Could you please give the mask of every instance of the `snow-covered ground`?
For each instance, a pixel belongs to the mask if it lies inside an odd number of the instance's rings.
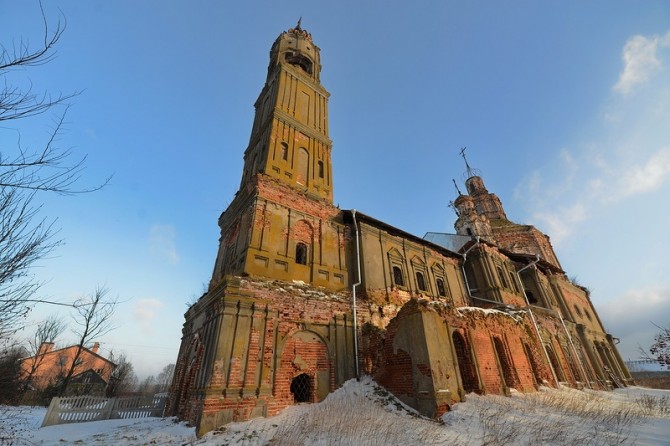
[[[0,412],[10,416],[10,421],[5,420],[3,429],[11,425],[16,439],[2,444],[21,445],[103,445],[126,446],[155,445],[374,445],[545,445],[670,445],[670,391],[631,387],[610,392],[547,389],[531,394],[513,393],[512,397],[468,395],[467,402],[455,405],[438,423],[421,418],[368,378],[363,378],[360,382],[350,381],[320,404],[305,404],[289,407],[275,417],[230,424],[197,440],[193,429],[171,419],[114,420],[61,425],[39,428],[45,413],[44,408],[0,408]]]

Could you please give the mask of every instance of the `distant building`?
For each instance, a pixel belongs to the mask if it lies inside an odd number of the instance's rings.
[[[507,218],[500,200],[486,189],[482,178],[467,165],[466,195],[455,197],[456,234],[428,233],[423,239],[354,210],[341,210],[333,205],[332,144],[328,134],[328,93],[320,83],[320,50],[300,24],[279,36],[272,46],[266,82],[255,104],[255,115],[238,193],[219,219],[221,233],[218,253],[208,290],[187,312],[167,413],[189,420],[201,434],[232,421],[272,415],[291,404],[320,401],[347,380],[365,372],[403,401],[429,417],[438,417],[470,392],[508,394],[512,388],[525,392],[535,391],[540,385],[609,388],[633,382],[611,336],[603,326],[585,288],[570,281],[562,269],[548,237],[532,226],[516,224]],[[390,193],[393,180],[389,179],[379,193]]]
[[[76,345],[62,348],[54,349],[54,343],[42,343],[36,355],[25,358],[21,361],[23,377],[29,380],[28,384],[31,389],[42,390],[51,385],[57,384],[68,371],[79,349]],[[68,393],[86,394],[103,393],[116,365],[108,359],[98,354],[99,345],[96,341],[91,348],[82,348],[76,363],[72,377],[68,386]]]

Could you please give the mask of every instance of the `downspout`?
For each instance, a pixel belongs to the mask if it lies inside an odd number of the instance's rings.
[[[471,294],[468,280],[467,275],[465,269],[465,263],[467,259],[467,255],[469,252],[480,244],[480,237],[476,235],[476,243],[470,247],[462,254],[463,262],[461,266],[463,276],[465,282],[467,295],[471,305],[474,298]]]
[[[520,274],[523,271],[531,267],[535,266],[540,260],[539,255],[536,255],[536,259],[522,268],[516,271],[517,277],[521,286],[524,297],[527,307],[526,307],[530,316],[536,332],[539,341],[545,355],[546,359],[551,371],[557,387],[559,386],[559,382],[553,365],[548,354],[546,347],[541,337],[537,323],[534,315],[531,309],[531,306],[522,280]]]
[[[352,208],[352,216],[355,230],[356,248],[357,270],[357,282],[352,285],[352,296],[353,318],[354,339],[355,371],[356,379],[360,380],[359,364],[358,343],[357,318],[356,295],[356,287],[361,285],[362,282],[361,277],[360,250],[359,239],[359,232],[356,217],[356,210]]]
[[[572,337],[569,332],[563,319],[560,311],[556,311],[560,319],[565,332],[567,336],[573,351],[580,366],[581,371],[588,387],[592,389],[590,381],[587,375],[580,356],[577,351],[572,339]]]

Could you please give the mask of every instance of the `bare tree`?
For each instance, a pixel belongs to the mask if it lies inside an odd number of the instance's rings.
[[[654,343],[649,350],[653,358],[657,360],[662,366],[669,370],[670,370],[670,326],[662,327],[657,325],[660,331],[655,336]]]
[[[165,366],[160,373],[156,376],[156,387],[155,392],[157,393],[168,392],[170,388],[172,381],[175,369],[175,364],[173,363]]]
[[[109,290],[100,286],[93,294],[81,298],[76,301],[73,317],[74,326],[72,330],[78,340],[77,348],[74,357],[69,360],[64,373],[58,394],[62,396],[65,392],[69,383],[77,368],[82,351],[85,345],[109,332],[114,328],[112,325],[112,317],[118,302],[117,298],[111,299],[107,297]]]
[[[156,379],[154,375],[148,375],[138,386],[138,392],[142,395],[152,395],[155,393],[156,383]]]
[[[0,145],[0,349],[7,350],[9,335],[19,328],[32,303],[48,301],[34,297],[40,285],[30,274],[30,267],[61,243],[53,238],[55,231],[52,220],[38,218],[40,207],[32,205],[36,194],[42,192],[70,195],[99,189],[107,183],[91,188],[80,189],[74,186],[81,177],[86,157],[74,159],[70,150],[59,146],[58,142],[63,126],[69,102],[78,92],[52,95],[46,92],[35,92],[27,74],[31,67],[48,63],[55,57],[55,49],[65,29],[65,19],[61,16],[54,27],[50,27],[40,3],[44,31],[40,44],[35,48],[22,38],[6,46],[0,43],[0,78],[4,81],[0,87],[0,131],[16,136],[16,143]],[[26,147],[21,140],[21,124],[26,120],[53,110],[57,117],[45,141],[33,149]],[[9,141],[14,138],[9,137],[2,140]]]
[[[31,385],[35,374],[41,365],[47,352],[46,346],[54,343],[57,338],[62,334],[66,327],[65,321],[60,317],[56,315],[52,315],[39,324],[34,334],[28,341],[29,350],[28,357],[24,362],[24,373],[22,377],[23,390],[27,390]]]
[[[137,377],[134,371],[133,365],[128,360],[125,354],[121,354],[117,357],[112,353],[110,356],[110,360],[116,364],[109,381],[106,392],[106,397],[113,397],[134,391],[137,385]]]

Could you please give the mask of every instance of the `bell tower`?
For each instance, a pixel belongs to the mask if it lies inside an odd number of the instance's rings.
[[[266,82],[255,104],[255,116],[249,143],[244,155],[244,167],[240,189],[244,188],[257,173],[263,173],[311,196],[321,198],[332,204],[333,197],[331,156],[332,143],[328,135],[328,93],[320,82],[320,49],[313,43],[311,34],[301,28],[300,20],[296,26],[282,33],[275,41],[271,49]]]
[[[300,20],[296,26],[280,34],[271,47],[266,81],[255,103],[255,114],[248,146],[244,153],[244,165],[240,188],[232,202],[219,218],[221,237],[210,288],[222,283],[227,276],[252,276],[287,281],[300,281],[334,290],[345,288],[348,281],[344,250],[345,231],[340,210],[333,205],[331,153],[332,144],[328,135],[328,93],[320,82],[321,61],[319,48],[314,44],[311,34],[301,28]]]

